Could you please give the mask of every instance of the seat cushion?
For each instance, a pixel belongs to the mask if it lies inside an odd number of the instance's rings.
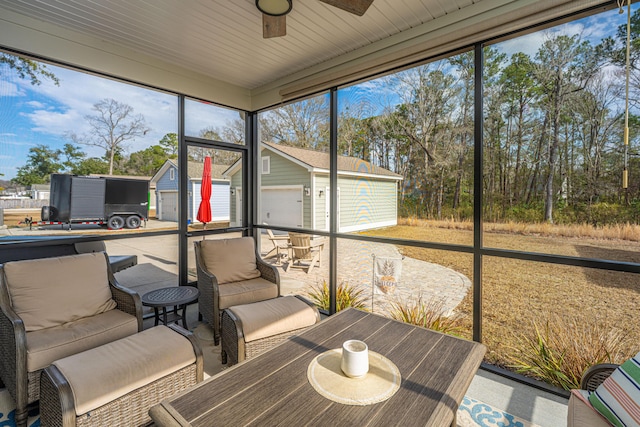
[[[202,259],[208,271],[215,275],[219,284],[231,283],[260,277],[260,273],[256,266],[255,243],[253,237],[244,237],[239,238],[216,240],[203,240],[200,244]]]
[[[85,414],[130,392],[140,388],[189,365],[195,363],[196,359],[192,344],[187,338],[165,326],[160,325],[116,341],[57,361],[53,363],[69,382],[74,395],[76,415]]]
[[[589,401],[593,407],[615,426],[627,426],[640,425],[640,352],[636,356],[626,361],[621,365],[594,390],[589,396]]]
[[[136,317],[116,309],[97,315],[80,319],[74,322],[70,322],[56,327],[34,331],[27,333],[27,371],[33,372],[46,367],[56,360],[111,342],[138,332],[138,323]]]
[[[245,305],[234,306],[229,309],[241,322],[245,342],[250,342],[264,338],[270,337],[298,329],[304,328],[314,324],[320,319],[317,310],[294,296],[284,296],[286,297],[277,298]]]
[[[584,390],[576,390],[572,390],[568,405],[567,418],[567,427],[611,427],[610,423],[592,407],[588,400],[589,393]]]
[[[107,264],[104,253],[88,253],[77,255],[9,262],[4,265],[4,269],[12,305],[16,313],[23,321],[28,332],[57,326],[83,318],[106,312],[117,307],[109,288]]]
[[[219,286],[219,310],[233,306],[261,301],[278,297],[278,289],[277,285],[260,277],[252,279],[231,283],[223,284]]]

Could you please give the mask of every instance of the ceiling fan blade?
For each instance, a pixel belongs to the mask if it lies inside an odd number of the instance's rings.
[[[362,17],[374,0],[319,0],[325,3]]]
[[[286,34],[286,15],[280,16],[271,16],[266,14],[262,14],[263,28],[263,38],[269,38],[285,36]]]

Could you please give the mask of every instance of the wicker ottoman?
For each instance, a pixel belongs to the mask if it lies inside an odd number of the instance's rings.
[[[298,296],[286,296],[249,304],[234,306],[223,311],[221,322],[221,348],[222,362],[232,365],[255,356],[294,335],[298,334],[316,323],[320,321],[320,314],[314,305],[302,297]]]
[[[148,412],[151,406],[203,380],[202,351],[191,333],[175,325],[166,326],[160,325],[136,334],[57,361],[44,370],[41,377],[40,414],[41,426],[138,426],[150,423]]]

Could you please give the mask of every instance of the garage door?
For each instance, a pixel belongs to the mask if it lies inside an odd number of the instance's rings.
[[[160,211],[159,219],[165,221],[171,221],[178,222],[178,192],[160,192],[160,199],[159,203]]]
[[[230,217],[230,192],[228,183],[214,183],[212,186],[212,190],[210,198],[210,202],[212,218],[212,221],[229,221]],[[195,223],[197,214],[201,201],[201,183],[195,183],[193,189],[194,198],[192,207]]]
[[[298,188],[292,189],[275,189],[262,189],[261,196],[261,222],[276,226],[303,227],[303,218],[302,189]]]

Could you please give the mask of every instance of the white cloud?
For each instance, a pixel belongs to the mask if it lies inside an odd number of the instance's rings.
[[[46,108],[46,105],[38,101],[33,100],[25,103],[25,105],[26,105],[33,108],[37,108],[41,109]]]
[[[12,97],[25,96],[26,94],[18,85],[12,82],[7,81],[3,79],[0,79],[0,97]]]
[[[62,136],[68,132],[83,134],[89,130],[84,116],[96,114],[92,107],[102,99],[111,98],[131,106],[136,114],[142,114],[151,130],[144,136],[128,143],[127,152],[138,151],[156,143],[168,132],[177,132],[177,97],[137,86],[49,65],[49,69],[61,80],[59,86],[48,80],[43,80],[40,86],[32,86],[27,82],[21,81],[22,88],[36,94],[36,98],[48,99],[51,106],[39,101],[32,102],[28,105],[36,109],[25,113],[33,125],[32,131]]]
[[[31,131],[60,136],[64,136],[67,132],[72,131],[77,133],[78,124],[83,122],[82,117],[78,115],[78,111],[71,110],[64,112],[42,109],[38,109],[28,113],[22,113],[20,114],[28,118],[33,125]]]

